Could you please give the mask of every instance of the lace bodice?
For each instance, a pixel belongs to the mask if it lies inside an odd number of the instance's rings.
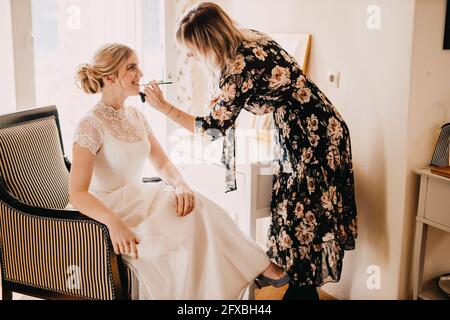
[[[142,140],[152,133],[150,126],[141,112],[132,107],[126,107],[118,110],[99,102],[89,113],[82,118],[75,132],[74,140],[80,143],[81,145],[90,149],[91,153],[96,154],[100,148],[102,143],[103,129],[105,129],[115,138],[121,141],[129,143],[138,142]]]
[[[134,183],[139,181],[142,177],[142,168],[150,153],[151,149],[148,137],[153,133],[144,115],[134,107],[125,107],[118,110],[99,102],[95,107],[88,112],[80,121],[75,131],[73,142],[78,144],[83,147],[88,148],[95,157],[94,168],[90,188],[90,192],[110,192],[128,183]]]

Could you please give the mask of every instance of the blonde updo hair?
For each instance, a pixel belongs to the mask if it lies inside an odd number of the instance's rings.
[[[120,68],[128,59],[134,51],[129,47],[122,44],[113,43],[111,44],[107,44],[98,49],[91,64],[83,64],[78,67],[76,76],[78,85],[86,94],[95,94],[100,92],[104,86],[103,78],[109,75],[113,74],[117,76]]]
[[[245,32],[239,29],[235,23],[219,5],[211,2],[203,2],[187,11],[179,22],[176,35],[177,42],[184,47],[194,50],[210,63],[218,71],[224,71],[227,65],[233,61],[236,55],[237,49],[241,45],[242,41],[247,39]]]

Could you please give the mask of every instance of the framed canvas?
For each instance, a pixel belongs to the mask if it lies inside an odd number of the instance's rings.
[[[274,33],[269,35],[276,41],[289,53],[296,59],[304,73],[307,74],[308,66],[311,44],[311,34],[295,33]]]

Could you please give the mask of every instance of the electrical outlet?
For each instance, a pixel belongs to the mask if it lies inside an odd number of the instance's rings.
[[[340,73],[339,72],[329,71],[328,74],[328,82],[330,86],[337,88],[339,88]]]

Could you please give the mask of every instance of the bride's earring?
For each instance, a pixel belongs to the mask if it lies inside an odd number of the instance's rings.
[[[104,78],[104,79],[110,83],[112,86],[115,82],[115,80],[113,76],[113,75],[109,75]]]

